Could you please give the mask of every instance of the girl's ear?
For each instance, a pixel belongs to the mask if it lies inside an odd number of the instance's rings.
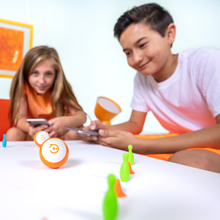
[[[171,23],[167,28],[166,32],[167,42],[171,45],[172,45],[175,39],[176,33],[176,27],[174,23]]]

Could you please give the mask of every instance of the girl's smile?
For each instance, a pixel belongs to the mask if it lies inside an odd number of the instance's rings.
[[[38,89],[44,91],[46,87],[47,86],[39,86]]]

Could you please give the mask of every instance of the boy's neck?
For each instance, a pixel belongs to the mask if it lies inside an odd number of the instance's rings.
[[[173,54],[171,53],[167,60],[166,64],[165,65],[161,70],[161,71],[151,76],[153,76],[155,80],[155,81],[159,83],[160,82],[162,82],[169,78],[175,71],[176,68],[178,63],[178,54]]]

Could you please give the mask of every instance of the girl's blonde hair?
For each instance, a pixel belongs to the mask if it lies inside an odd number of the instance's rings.
[[[19,109],[21,99],[23,95],[23,90],[24,82],[29,83],[29,77],[33,70],[36,65],[40,62],[47,59],[51,60],[53,66],[56,72],[56,74],[52,90],[51,100],[53,112],[54,117],[66,115],[68,113],[66,107],[66,106],[70,106],[76,110],[83,111],[82,107],[79,104],[73,92],[72,88],[70,84],[67,80],[64,73],[57,51],[53,48],[46,46],[40,46],[30,49],[24,58],[18,70],[13,78],[10,90],[10,102],[9,115],[11,119],[11,127],[15,123]]]

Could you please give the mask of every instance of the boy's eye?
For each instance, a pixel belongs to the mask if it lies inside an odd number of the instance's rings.
[[[139,46],[140,48],[144,47],[147,43],[144,43]]]
[[[132,53],[130,52],[127,52],[125,53],[127,57],[128,56]]]

